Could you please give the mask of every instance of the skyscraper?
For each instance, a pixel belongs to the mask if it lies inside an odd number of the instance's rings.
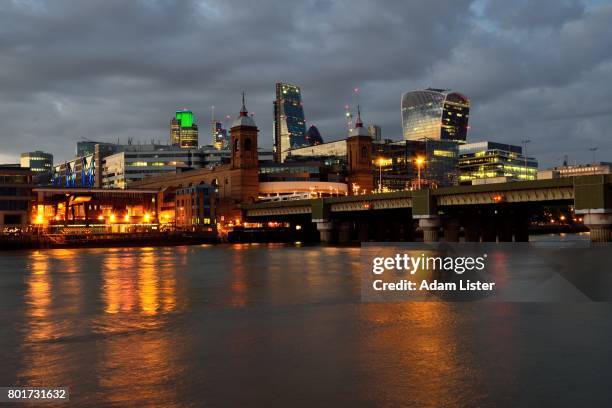
[[[321,135],[318,129],[315,125],[311,125],[307,131],[305,135],[305,140],[306,138],[307,145],[311,146],[318,145],[323,143],[323,140]]]
[[[403,136],[405,140],[421,140],[425,139],[449,141],[455,141],[461,143],[466,143],[467,135],[470,104],[469,99],[462,94],[441,89],[428,88],[424,90],[410,91],[403,94],[401,100],[401,107]]]
[[[273,104],[274,108],[273,141],[274,146],[273,148],[275,161],[280,162],[284,161],[289,149],[308,145],[305,136],[306,131],[305,126],[305,121],[301,96],[300,88],[294,85],[283,83],[276,83],[276,98]]]
[[[170,128],[170,141],[172,145],[187,149],[198,149],[198,126],[195,122],[193,112],[184,108],[183,110],[177,110],[174,117],[171,121]]]
[[[375,124],[370,124],[368,127],[368,133],[372,138],[375,141],[381,141],[382,137],[381,131],[381,127]]]

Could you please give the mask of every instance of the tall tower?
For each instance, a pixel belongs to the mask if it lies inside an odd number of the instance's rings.
[[[306,128],[300,89],[298,86],[284,83],[276,83],[276,96],[273,103],[274,111],[273,136],[273,146],[274,158],[276,162],[283,162],[289,149],[308,145],[305,138]]]
[[[360,108],[358,105],[358,113],[355,125],[347,139],[347,150],[348,172],[347,178],[349,191],[357,191],[371,193],[374,187],[374,178],[372,164],[372,138],[364,127],[360,114]]]
[[[238,116],[232,124],[230,131],[231,143],[231,165],[233,169],[245,169],[258,168],[257,134],[258,129],[252,117],[248,115],[245,103],[244,92],[242,98],[242,107]]]
[[[433,140],[454,141],[460,143],[466,143],[467,139],[470,105],[470,100],[465,96],[459,93],[441,89],[427,88],[429,89],[413,91],[403,93],[401,99],[401,110],[403,134],[404,140]]]
[[[187,149],[197,149],[199,144],[198,139],[198,126],[195,122],[193,112],[186,109],[175,111],[175,117],[171,120],[170,127],[170,142],[172,145]]]

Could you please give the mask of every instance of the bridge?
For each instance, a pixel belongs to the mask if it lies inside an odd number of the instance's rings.
[[[560,205],[573,206],[575,213],[582,216],[585,224],[589,229],[592,242],[608,242],[612,240],[612,175],[591,175],[576,177],[467,186],[462,186],[362,195],[331,197],[317,199],[258,203],[242,205],[243,218],[252,222],[289,222],[297,228],[310,228],[318,233],[320,240],[325,243],[375,240],[380,241],[411,241],[417,225],[423,232],[423,241],[432,242],[441,239],[452,242],[459,240],[459,229],[464,230],[465,241],[528,241],[527,229],[530,216],[545,206]]]

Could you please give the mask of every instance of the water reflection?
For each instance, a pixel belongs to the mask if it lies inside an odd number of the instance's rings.
[[[4,377],[21,385],[69,386],[74,406],[200,406],[205,402],[214,406],[292,405],[379,406],[460,406],[511,406],[530,384],[551,384],[560,377],[570,384],[577,380],[594,395],[605,378],[591,373],[604,372],[607,360],[599,357],[610,350],[611,310],[581,308],[549,309],[536,305],[453,303],[363,303],[360,299],[361,273],[359,248],[285,247],[259,245],[47,251],[0,258],[0,271],[15,271],[13,282],[0,274],[0,289],[6,296],[0,323],[17,329],[5,336]],[[558,364],[555,371],[521,380],[528,365]],[[504,254],[493,254],[496,263],[510,267],[514,259]]]

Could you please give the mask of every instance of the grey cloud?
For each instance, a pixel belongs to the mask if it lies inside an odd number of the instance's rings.
[[[37,148],[53,152],[60,160],[72,156],[75,142],[84,137],[97,140],[167,140],[168,122],[176,108],[186,106],[194,109],[201,123],[201,140],[206,143],[210,106],[215,105],[218,117],[238,113],[240,91],[246,90],[248,109],[254,112],[264,147],[271,144],[272,103],[275,81],[295,82],[302,87],[307,122],[316,123],[327,140],[345,136],[344,105],[355,101],[351,90],[359,86],[365,121],[381,124],[384,137],[400,139],[399,97],[404,90],[429,86],[454,88],[465,93],[473,99],[472,136],[517,142],[520,134],[531,133],[536,154],[545,154],[544,146],[554,140],[567,140],[569,149],[575,135],[588,133],[589,143],[607,144],[604,132],[612,126],[608,107],[611,28],[612,8],[607,6],[589,7],[574,1],[557,2],[553,13],[550,1],[530,2],[523,0],[508,8],[514,2],[488,1],[478,16],[470,0],[400,1],[242,1],[62,1],[13,1],[0,3],[0,161],[6,161],[23,151]],[[566,115],[581,126],[558,125]],[[577,93],[582,102],[572,102]]]

